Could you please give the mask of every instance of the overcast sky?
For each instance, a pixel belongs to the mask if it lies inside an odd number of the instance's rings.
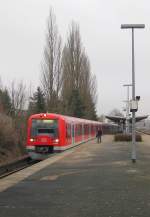
[[[145,23],[146,29],[135,30],[135,52],[136,90],[136,95],[141,95],[141,100],[139,106],[139,114],[150,114],[150,62],[150,4],[149,0],[74,0],[0,0],[0,76],[4,84],[8,85],[10,81],[14,79],[17,81],[23,80],[29,86],[30,82],[34,89],[40,82],[40,68],[45,40],[46,23],[50,7],[52,7],[56,16],[59,32],[65,40],[68,31],[68,27],[72,20],[79,23],[82,40],[90,59],[92,71],[97,76],[98,94],[98,99],[97,108],[98,114],[107,114],[114,108],[122,109],[124,105],[123,100],[126,100],[126,89],[123,84],[131,83],[131,32],[128,30],[121,30],[120,25],[124,23]]]

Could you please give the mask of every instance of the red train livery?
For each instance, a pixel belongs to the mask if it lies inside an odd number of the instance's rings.
[[[27,150],[32,158],[41,158],[46,157],[49,153],[53,152],[62,151],[79,144],[80,143],[87,141],[93,138],[95,138],[98,126],[102,128],[102,123],[96,121],[92,121],[83,119],[60,115],[59,114],[45,113],[40,113],[42,114],[37,114],[31,115],[28,121],[27,138],[27,144],[26,146]],[[105,128],[106,131],[106,125],[104,128]]]

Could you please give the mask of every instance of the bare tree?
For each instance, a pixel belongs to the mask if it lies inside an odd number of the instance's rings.
[[[119,109],[115,108],[108,114],[111,116],[117,116],[124,117],[123,113],[122,113]]]
[[[16,81],[12,81],[10,89],[10,94],[12,107],[12,111],[11,112],[15,115],[16,115],[24,110],[26,101],[26,87],[21,80],[17,85],[15,82]]]
[[[56,18],[51,8],[50,11],[48,20],[47,25],[46,43],[44,51],[44,56],[42,64],[42,84],[44,91],[45,96],[46,98],[47,106],[48,110],[55,110],[57,106],[60,94],[62,82],[62,69],[61,65],[62,47],[61,38],[59,34],[58,35],[58,30],[56,22]]]
[[[23,149],[23,145],[21,145],[25,142],[26,138],[26,130],[27,116],[27,112],[25,111],[26,99],[26,88],[25,84],[21,81],[19,83],[15,83],[15,81],[12,81],[11,86],[9,92],[11,99],[11,108],[10,115],[11,115],[13,119],[13,123],[15,130],[15,131],[17,134],[18,140],[18,144],[21,149]]]
[[[3,88],[2,80],[0,76],[0,90],[4,89]]]
[[[98,121],[103,122],[105,122],[105,118],[106,119],[104,114],[102,114],[98,117]]]

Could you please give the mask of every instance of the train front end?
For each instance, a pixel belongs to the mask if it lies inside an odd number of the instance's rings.
[[[37,114],[30,116],[30,117],[28,121],[27,138],[27,143],[26,148],[29,154],[32,159],[38,159],[40,160],[45,158],[51,153],[54,151],[54,146],[59,146],[60,142],[59,135],[59,119],[53,115],[49,115],[49,114],[44,113],[42,114]]]

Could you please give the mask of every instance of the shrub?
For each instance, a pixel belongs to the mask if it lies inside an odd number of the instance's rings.
[[[11,159],[21,155],[21,151],[19,146],[18,143],[18,136],[15,129],[12,118],[11,118],[4,114],[0,113],[0,162],[7,160],[11,160]]]
[[[115,134],[114,137],[114,141],[132,141],[132,134]],[[136,140],[137,142],[141,142],[142,141],[142,137],[141,134],[136,134]]]
[[[9,149],[14,145],[16,145],[18,141],[17,142],[17,137],[15,132],[15,128],[14,130],[12,119],[4,114],[0,114],[0,147],[2,148],[6,147],[4,148]]]

